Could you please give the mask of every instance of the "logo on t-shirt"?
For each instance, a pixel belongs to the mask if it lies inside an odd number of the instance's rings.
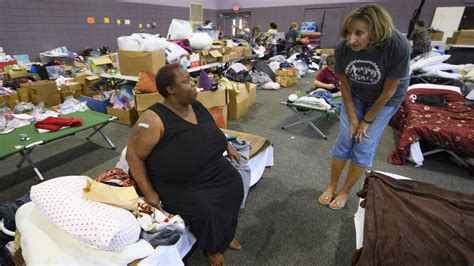
[[[380,81],[381,77],[381,73],[377,64],[371,61],[365,60],[354,60],[349,62],[349,63],[346,67],[345,72],[349,79],[356,82],[366,84],[376,84]]]

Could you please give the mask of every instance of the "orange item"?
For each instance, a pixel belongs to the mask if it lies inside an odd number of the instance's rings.
[[[145,72],[140,72],[139,74],[138,81],[136,85],[135,89],[142,93],[152,93],[157,92],[157,89],[155,81],[155,75]]]
[[[220,107],[214,107],[208,110],[219,128],[226,129],[226,122],[224,116],[224,108]]]

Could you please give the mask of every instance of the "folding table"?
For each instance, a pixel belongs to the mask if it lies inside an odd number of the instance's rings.
[[[112,149],[115,149],[115,145],[112,142],[101,130],[103,128],[111,121],[117,119],[116,117],[105,114],[92,111],[88,111],[84,112],[76,112],[61,116],[62,117],[78,117],[82,119],[83,124],[79,127],[70,127],[59,130],[55,132],[39,133],[33,124],[17,128],[13,131],[4,135],[0,135],[0,160],[19,152],[22,157],[16,168],[20,168],[25,161],[30,165],[41,180],[44,180],[43,176],[31,158],[30,155],[35,147],[66,137],[70,136],[87,129],[92,128],[95,130],[85,139],[89,140],[94,135],[98,133],[105,139]],[[20,134],[27,134],[29,139],[25,141],[20,140]]]

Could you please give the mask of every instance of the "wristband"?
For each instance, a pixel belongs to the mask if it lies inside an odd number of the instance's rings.
[[[369,121],[365,119],[365,116],[362,120],[368,124],[370,124],[374,121]]]

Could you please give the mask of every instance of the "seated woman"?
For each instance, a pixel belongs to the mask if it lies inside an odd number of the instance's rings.
[[[126,157],[132,175],[148,204],[168,212],[181,215],[189,226],[201,249],[207,254],[210,265],[224,265],[223,253],[227,248],[240,249],[240,245],[234,238],[240,205],[243,198],[243,184],[240,174],[222,154],[226,150],[231,159],[240,161],[240,155],[235,151],[204,106],[196,100],[197,94],[196,87],[189,75],[178,63],[165,66],[158,71],[156,78],[157,89],[165,99],[163,103],[156,103],[141,115],[131,132]]]
[[[327,58],[327,67],[326,67],[319,71],[316,77],[314,82],[314,86],[317,88],[323,88],[327,90],[332,93],[336,93],[340,95],[339,88],[338,90],[340,83],[339,76],[338,74],[334,72],[335,59],[335,55],[329,55]]]

